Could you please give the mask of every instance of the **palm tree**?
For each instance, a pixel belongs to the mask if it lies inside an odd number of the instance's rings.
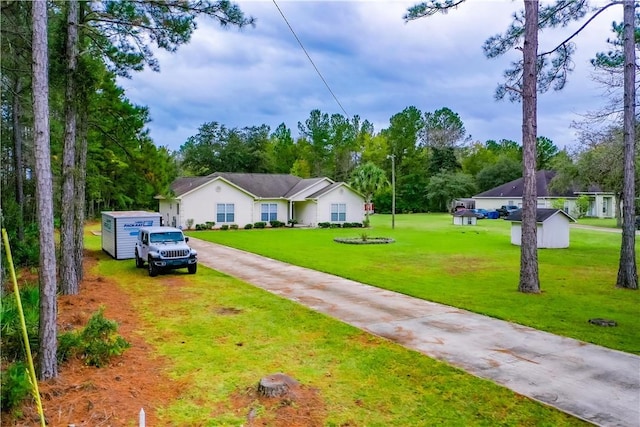
[[[389,184],[385,171],[371,162],[368,162],[357,167],[352,173],[350,185],[364,196],[367,206],[370,206],[371,201],[376,192]],[[365,211],[367,226],[369,223],[369,210],[368,207]]]

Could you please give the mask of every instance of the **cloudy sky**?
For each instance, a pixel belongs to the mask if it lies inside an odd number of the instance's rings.
[[[521,9],[522,1],[500,0],[470,0],[451,13],[405,23],[401,17],[414,2],[377,0],[363,1],[279,1],[279,6],[348,115],[358,115],[374,124],[376,132],[388,127],[390,117],[412,104],[424,112],[446,107],[459,114],[473,140],[502,139],[521,140],[521,104],[494,100],[495,86],[501,82],[503,71],[521,54],[515,51],[496,59],[485,59],[481,47],[486,38],[506,30],[514,11]],[[328,113],[344,113],[314,69],[273,2],[265,1],[238,1],[243,12],[256,18],[256,28],[221,28],[212,21],[201,20],[191,42],[174,53],[156,52],[161,68],[159,73],[148,71],[135,74],[132,79],[119,81],[132,103],[149,106],[152,121],[149,126],[155,144],[177,150],[204,122],[216,121],[230,128],[267,124],[273,129],[283,122],[298,136],[297,123],[306,121],[312,108]],[[570,123],[604,104],[603,89],[592,81],[589,60],[597,51],[606,51],[611,21],[622,21],[622,7],[612,7],[593,22],[577,40],[578,50],[575,59],[575,69],[564,91],[547,93],[539,97],[539,135],[550,137],[558,147],[575,145],[576,137]],[[541,33],[541,50],[552,48],[576,27]]]

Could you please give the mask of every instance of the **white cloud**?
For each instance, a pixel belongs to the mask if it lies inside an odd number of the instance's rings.
[[[476,139],[520,139],[520,104],[494,101],[494,91],[510,61],[518,57],[515,52],[493,60],[484,57],[481,47],[487,37],[504,31],[510,22],[512,12],[521,8],[521,3],[507,0],[472,0],[451,13],[405,23],[401,17],[414,2],[388,1],[316,2],[310,1],[282,1],[278,3],[314,61],[348,113],[372,121],[378,130],[387,126],[391,116],[412,105],[426,112],[447,106],[460,115],[468,132]],[[305,121],[312,109],[342,113],[271,1],[241,1],[240,5],[244,12],[257,18],[257,28],[222,29],[213,22],[201,21],[190,43],[172,54],[157,52],[161,73],[146,71],[120,81],[132,102],[148,106],[153,121],[150,125],[151,135],[157,144],[176,149],[205,122],[217,121],[229,127],[240,127],[267,124],[274,128],[283,121],[297,134],[297,121]],[[622,11],[616,6],[592,24],[593,28],[577,39],[576,69],[563,92],[541,94],[539,110],[539,134],[550,137],[560,147],[574,142],[570,124],[578,115],[605,103],[597,86],[589,80],[589,60],[595,52],[605,50],[611,20],[621,19]],[[541,34],[541,41],[545,49],[577,28],[574,24],[569,29]]]

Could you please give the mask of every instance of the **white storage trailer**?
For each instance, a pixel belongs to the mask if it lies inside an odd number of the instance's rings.
[[[142,227],[157,226],[161,225],[160,221],[161,217],[160,213],[143,211],[110,211],[108,212],[102,212],[102,224],[101,231],[102,249],[116,259],[133,259],[135,255],[135,246],[139,229]]]

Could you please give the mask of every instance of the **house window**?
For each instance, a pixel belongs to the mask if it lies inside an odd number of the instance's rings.
[[[342,222],[346,221],[346,204],[331,204],[331,221],[336,222]]]
[[[176,212],[178,216],[180,213],[180,205],[178,202],[176,205]]]
[[[277,220],[277,204],[274,203],[270,204],[265,203],[261,205],[261,221],[267,222],[269,221],[273,221]]]
[[[221,223],[232,223],[235,221],[234,212],[234,204],[217,204],[216,222]]]

